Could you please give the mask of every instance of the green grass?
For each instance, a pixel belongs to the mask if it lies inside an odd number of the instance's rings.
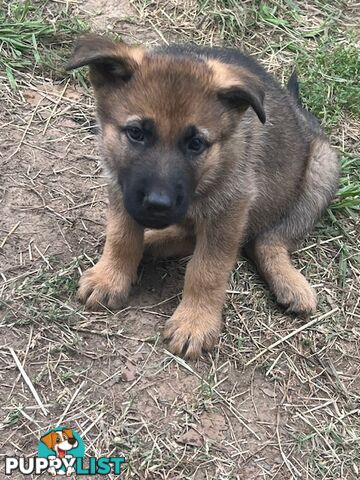
[[[348,155],[344,154],[341,159],[341,173],[340,184],[336,201],[332,206],[332,210],[336,211],[341,210],[345,210],[350,215],[352,215],[352,211],[358,211],[360,208],[360,157]]]
[[[11,428],[15,426],[19,421],[21,418],[21,414],[19,410],[15,407],[11,410],[10,410],[0,424],[0,429]],[[19,405],[20,408],[22,408],[22,405]]]
[[[64,10],[60,10],[55,20],[51,22],[45,18],[44,7],[47,2],[33,2],[29,0],[16,2],[9,5],[4,1],[0,2],[0,68],[5,69],[8,81],[12,89],[16,90],[18,86],[18,72],[31,71],[40,68],[54,76],[63,74],[64,55],[75,36],[88,30],[88,26],[86,22]]]
[[[302,80],[302,94],[307,106],[317,117],[321,119],[324,126],[329,130],[336,125],[346,114],[360,118],[360,89],[359,85],[360,71],[360,52],[354,45],[335,45],[329,41],[318,45],[315,51],[306,51],[298,55],[296,65]]]
[[[297,2],[290,0],[281,0],[266,2],[253,1],[244,3],[237,0],[198,0],[199,12],[216,24],[225,43],[232,46],[239,45],[239,40],[249,36],[257,43],[264,41],[264,45],[270,47],[270,50],[277,47],[282,49],[287,48],[291,51],[297,52],[301,50],[299,41],[313,39],[321,35],[326,36],[335,24],[335,19],[337,15],[336,5],[340,6],[340,2],[333,2],[334,8],[322,9],[323,18],[320,24],[310,24],[304,8]],[[256,34],[271,30],[272,35],[268,38],[255,38]]]
[[[5,321],[8,323],[15,323],[18,325],[26,325],[34,323],[51,322],[67,322],[72,320],[76,312],[66,306],[69,301],[74,298],[77,287],[79,265],[83,263],[82,258],[76,258],[67,265],[60,265],[56,259],[49,259],[49,264],[51,269],[47,266],[41,269],[33,275],[26,277],[24,281],[18,285],[11,300],[0,301],[0,309],[3,308],[5,312]],[[11,308],[14,299],[21,303],[22,307],[20,312]]]

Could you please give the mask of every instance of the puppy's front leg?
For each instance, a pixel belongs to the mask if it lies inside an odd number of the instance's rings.
[[[168,341],[170,351],[177,355],[181,354],[189,358],[195,358],[199,356],[202,350],[209,350],[216,344],[221,328],[221,316],[229,274],[235,262],[247,218],[247,210],[240,208],[241,212],[228,212],[225,218],[219,218],[211,223],[205,221],[196,227],[196,247],[192,258],[189,262],[186,270],[183,297],[181,302],[176,310],[165,326],[164,336]]]
[[[85,272],[81,278],[78,292],[78,296],[81,301],[86,304],[86,307],[93,310],[105,306],[111,309],[121,308],[127,300],[132,283],[136,280],[137,269],[143,253],[144,229],[133,220],[120,202],[112,204],[110,198],[110,203],[108,220],[106,232],[106,240],[103,253],[100,259],[96,265]]]

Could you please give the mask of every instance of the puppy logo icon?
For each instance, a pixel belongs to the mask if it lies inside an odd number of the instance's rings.
[[[38,456],[41,458],[46,458],[50,461],[50,465],[48,472],[54,476],[59,475],[65,475],[69,476],[75,472],[74,466],[76,459],[84,457],[85,451],[84,445],[82,440],[75,430],[59,427],[49,431],[40,438],[38,449]]]
[[[19,472],[24,475],[41,475],[47,472],[54,476],[65,476],[74,478],[75,475],[88,477],[94,475],[102,475],[107,476],[111,474],[118,476],[122,473],[122,467],[125,462],[125,457],[106,456],[98,457],[87,456],[85,459],[85,448],[81,437],[75,430],[62,427],[56,427],[46,432],[40,439],[38,446],[38,456],[24,457],[5,457],[5,476],[11,475],[15,472]]]

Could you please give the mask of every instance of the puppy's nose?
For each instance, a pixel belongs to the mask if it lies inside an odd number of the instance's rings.
[[[173,204],[171,197],[167,194],[163,192],[152,191],[144,197],[143,201],[143,205],[145,209],[151,213],[166,213],[172,208]]]
[[[74,445],[76,443],[76,439],[74,437],[70,437],[69,439],[68,437],[68,443],[69,441],[70,445]]]

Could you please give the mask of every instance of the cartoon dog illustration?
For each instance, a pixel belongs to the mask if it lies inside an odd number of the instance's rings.
[[[57,458],[65,458],[69,459],[73,456],[67,453],[78,446],[78,441],[74,437],[72,429],[64,429],[62,430],[49,432],[40,439],[47,447],[55,452],[57,456],[49,456],[48,459]],[[54,467],[52,467],[48,470],[53,476],[60,475],[64,475],[65,471],[61,470],[56,471]],[[69,476],[75,472],[74,468],[70,467],[66,470],[66,475]]]

